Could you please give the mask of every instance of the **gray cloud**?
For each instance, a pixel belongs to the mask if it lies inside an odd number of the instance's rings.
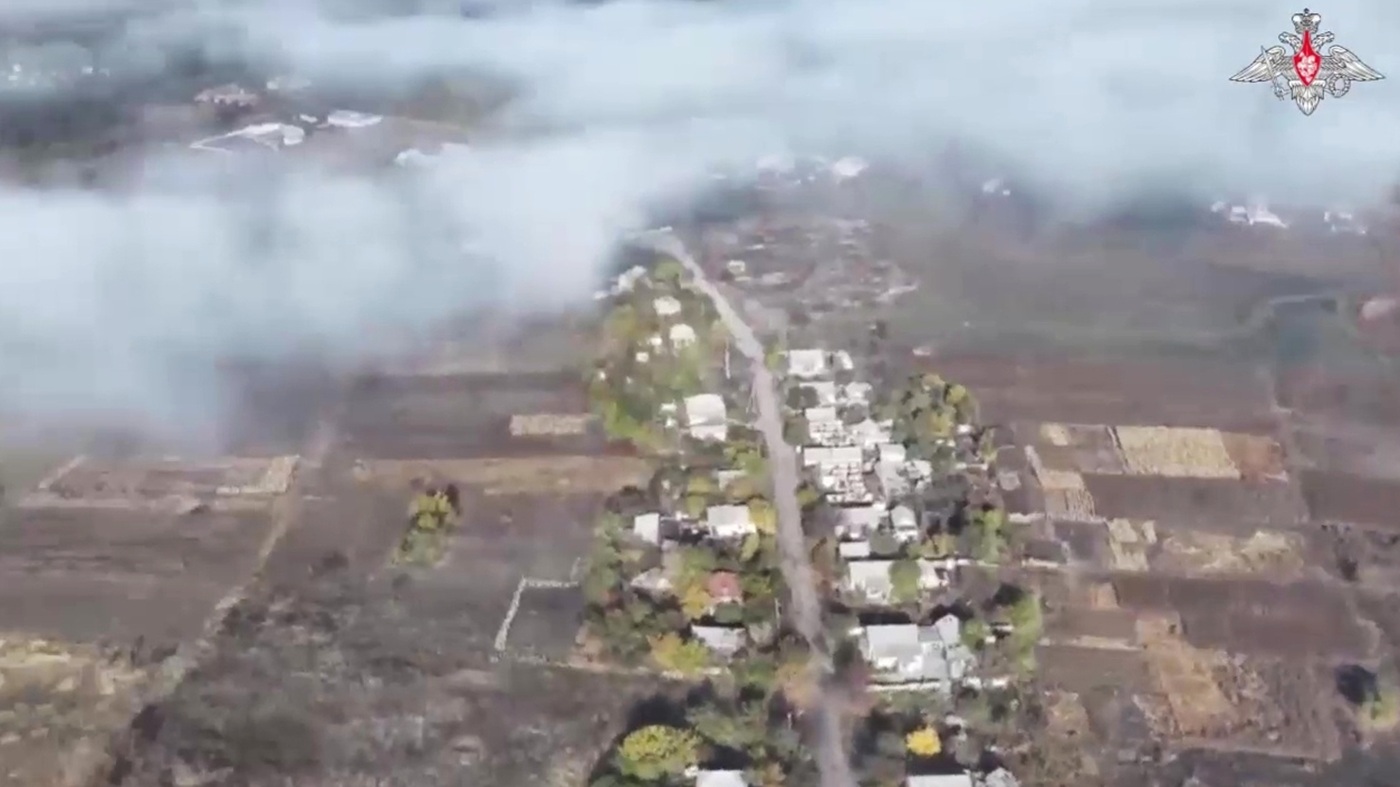
[[[743,162],[783,148],[849,149],[898,161],[919,162],[951,140],[972,140],[1075,207],[1094,209],[1144,188],[1197,194],[1247,190],[1303,202],[1369,201],[1393,182],[1400,155],[1398,69],[1385,33],[1400,29],[1400,6],[1369,0],[1335,0],[1325,8],[1324,28],[1393,80],[1361,85],[1307,119],[1262,87],[1227,82],[1285,27],[1294,9],[1261,0],[1221,3],[1071,0],[1050,4],[992,2],[949,5],[916,0],[788,0],[694,3],[623,1],[599,6],[498,2],[490,19],[331,17],[303,4],[249,2],[216,11],[196,5],[131,24],[126,44],[105,50],[106,63],[154,74],[166,65],[146,43],[187,41],[221,60],[276,64],[337,84],[401,85],[421,76],[461,70],[502,76],[520,89],[507,120],[533,133],[500,138],[422,174],[373,179],[290,173],[252,189],[214,188],[218,179],[182,159],[151,161],[191,186],[176,195],[150,186],[108,195],[49,190],[0,192],[0,231],[9,254],[0,276],[0,347],[6,400],[33,407],[131,406],[172,410],[209,401],[197,382],[171,373],[180,361],[315,346],[351,358],[377,342],[485,302],[523,310],[560,306],[586,296],[616,234],[635,224],[647,204],[700,183],[708,167]]]

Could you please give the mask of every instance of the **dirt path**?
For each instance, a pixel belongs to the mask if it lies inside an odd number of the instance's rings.
[[[765,440],[773,476],[774,498],[778,521],[777,537],[783,573],[791,594],[792,621],[811,647],[813,658],[812,668],[821,678],[812,742],[821,772],[823,787],[855,787],[854,779],[842,735],[839,705],[826,685],[832,672],[832,659],[823,624],[821,604],[803,530],[797,491],[800,479],[796,453],[783,437],[783,421],[777,378],[766,366],[764,347],[752,330],[677,238],[670,235],[648,235],[641,242],[680,261],[693,275],[697,289],[711,299],[740,352],[750,360],[758,417],[757,426]]]

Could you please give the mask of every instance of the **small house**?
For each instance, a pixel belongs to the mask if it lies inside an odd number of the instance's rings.
[[[725,540],[740,539],[757,531],[748,507],[741,505],[716,505],[708,508],[701,526],[711,537]]]
[[[653,308],[658,317],[665,318],[672,317],[681,313],[682,309],[682,304],[676,298],[669,296],[662,296],[653,300]]]
[[[840,538],[854,539],[858,540],[866,539],[881,525],[886,515],[884,507],[877,505],[845,507],[836,510],[837,521],[835,527],[836,535]]]
[[[695,787],[750,787],[742,770],[699,770],[695,776]]]
[[[709,441],[724,441],[728,435],[728,423],[727,408],[720,394],[701,394],[686,398],[683,402],[683,406],[687,428],[691,436],[698,440]]]
[[[653,544],[659,544],[661,536],[661,517],[659,513],[647,513],[635,516],[633,522],[633,534],[640,540]]]
[[[871,543],[867,540],[859,541],[844,541],[838,543],[838,554],[841,559],[847,561],[865,560],[871,557]]]
[[[809,382],[801,384],[801,388],[810,392],[816,403],[813,407],[835,407],[838,402],[838,390],[835,382],[825,381]]]
[[[902,543],[907,543],[918,540],[920,533],[918,518],[912,508],[901,504],[890,511],[890,522],[893,529],[894,537]]]
[[[830,374],[830,362],[828,352],[818,349],[806,349],[802,350],[792,350],[787,353],[787,375],[802,380],[812,380],[824,378]]]
[[[956,774],[926,775],[912,775],[907,777],[904,787],[973,787],[974,784],[970,773],[965,772]]]
[[[711,573],[707,580],[706,587],[708,594],[715,605],[723,604],[738,603],[743,601],[742,583],[738,575],[732,572],[724,571],[716,571]]]
[[[875,679],[880,682],[928,684],[945,691],[964,680],[973,665],[975,655],[961,642],[961,621],[949,613],[929,627],[910,624],[866,626],[861,637],[863,654],[875,672]]]
[[[694,638],[702,643],[713,652],[724,657],[729,657],[738,652],[746,642],[746,633],[744,628],[740,627],[706,626],[691,626],[691,633]]]
[[[678,349],[685,348],[694,345],[697,340],[697,335],[694,329],[690,325],[683,323],[679,323],[670,327],[668,334],[669,341],[672,347]]]

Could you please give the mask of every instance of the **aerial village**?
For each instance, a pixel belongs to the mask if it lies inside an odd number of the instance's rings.
[[[599,299],[605,304],[600,356],[590,378],[590,399],[610,438],[632,443],[656,468],[648,486],[618,491],[600,518],[583,582],[587,602],[581,656],[597,664],[658,671],[685,687],[668,711],[622,735],[595,772],[595,787],[664,784],[728,787],[816,783],[814,759],[799,737],[799,718],[817,699],[807,644],[784,619],[785,587],[775,535],[778,524],[764,450],[754,428],[746,365],[736,362],[710,300],[692,288],[685,268],[666,258],[652,266],[627,269]],[[1017,684],[1034,670],[1034,647],[1040,635],[1040,601],[1034,593],[994,581],[996,564],[1009,552],[1014,527],[1000,506],[989,465],[992,447],[968,390],[932,375],[916,375],[897,390],[880,391],[860,379],[858,361],[845,351],[774,347],[766,361],[782,378],[787,410],[784,439],[798,449],[805,478],[798,493],[805,532],[825,605],[845,723],[854,742],[854,767],[862,783],[916,787],[1011,787],[1018,782],[1001,749],[1015,736],[1006,726],[1018,704]]]

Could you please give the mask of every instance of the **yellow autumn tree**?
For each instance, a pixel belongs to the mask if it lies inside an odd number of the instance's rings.
[[[930,758],[939,755],[942,750],[941,739],[936,729],[930,726],[926,726],[908,733],[905,739],[906,747],[909,753],[918,757]]]
[[[692,620],[702,618],[709,612],[713,605],[713,600],[703,582],[694,582],[683,589],[681,597],[681,607],[686,616]]]
[[[683,640],[677,633],[668,633],[650,639],[652,658],[661,669],[686,675],[694,675],[709,665],[709,654],[704,645],[698,642]]]
[[[762,498],[754,498],[748,502],[747,506],[749,510],[750,517],[759,532],[770,536],[776,532],[777,520],[776,511],[771,502]]]
[[[676,778],[698,762],[701,742],[698,735],[688,730],[664,725],[652,725],[635,730],[624,738],[615,756],[615,760],[621,772],[636,779],[647,781],[657,781]]]

